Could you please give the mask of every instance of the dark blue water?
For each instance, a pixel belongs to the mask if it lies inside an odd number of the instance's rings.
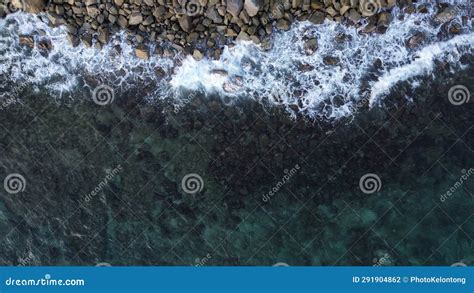
[[[1,72],[2,103],[0,110],[0,178],[5,179],[0,195],[0,265],[94,265],[105,262],[114,265],[272,265],[278,263],[293,265],[450,265],[455,263],[474,264],[474,128],[474,108],[471,94],[474,90],[474,55],[464,54],[458,62],[436,61],[432,74],[398,83],[377,107],[370,108],[365,103],[352,115],[339,119],[313,119],[301,113],[291,118],[285,106],[271,106],[253,99],[242,99],[228,106],[218,93],[189,92],[191,98],[176,111],[176,101],[157,95],[150,102],[149,95],[155,93],[154,84],[144,79],[115,92],[112,102],[102,107],[90,98],[92,90],[107,82],[107,76],[90,75],[86,70],[80,73],[81,81],[60,99],[47,88],[55,82],[33,83],[24,76],[14,77],[15,67]],[[58,82],[65,84],[64,75],[58,74]],[[453,87],[459,95],[453,96]]]

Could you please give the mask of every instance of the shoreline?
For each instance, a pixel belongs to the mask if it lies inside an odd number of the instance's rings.
[[[462,55],[472,53],[472,43],[466,42],[472,34],[472,23],[465,23],[472,17],[469,9],[464,10],[466,2],[453,6],[446,6],[441,13],[438,5],[416,4],[416,10],[428,9],[427,13],[421,11],[411,14],[398,8],[392,12],[393,23],[384,34],[362,34],[357,28],[330,21],[317,25],[307,22],[296,22],[288,32],[275,32],[272,50],[264,51],[251,42],[238,42],[233,46],[228,45],[219,60],[206,59],[198,61],[188,55],[183,54],[168,56],[151,55],[147,61],[134,57],[135,49],[126,32],[121,31],[114,40],[100,50],[82,45],[75,47],[70,46],[64,26],[52,28],[37,15],[21,12],[1,21],[5,33],[1,36],[4,67],[3,73],[15,72],[16,83],[33,84],[41,89],[46,83],[48,89],[62,99],[73,98],[74,87],[86,86],[92,92],[86,98],[94,97],[93,91],[99,86],[111,89],[112,93],[118,94],[123,91],[140,89],[146,100],[170,99],[178,110],[191,100],[195,94],[214,94],[221,97],[224,103],[232,104],[241,99],[252,99],[264,104],[280,106],[292,117],[302,116],[329,121],[351,116],[360,109],[370,108],[383,101],[386,94],[400,82],[406,81],[415,89],[424,75],[433,71],[437,62],[461,67]],[[436,22],[446,10],[458,13],[448,15],[444,18],[447,22],[443,24]],[[315,41],[315,48],[308,47],[308,40]],[[16,57],[20,53],[24,55],[20,60]]]
[[[471,234],[474,205],[471,189],[473,182],[474,110],[470,93],[474,84],[474,31],[470,24],[460,36],[443,35],[460,17],[446,25],[430,26],[438,10],[430,6],[430,13],[406,15],[402,22],[397,19],[398,11],[393,11],[395,20],[384,34],[359,35],[356,29],[329,21],[321,25],[295,24],[290,31],[276,34],[273,50],[262,52],[249,42],[227,49],[220,61],[185,59],[177,68],[170,58],[151,57],[146,61],[133,57],[134,48],[123,40],[121,54],[111,58],[112,45],[99,49],[69,46],[64,28],[51,28],[31,14],[19,13],[0,23],[0,97],[17,97],[2,104],[0,120],[1,132],[0,178],[19,185],[4,184],[0,202],[0,228],[5,238],[0,249],[0,265],[207,265],[259,266],[285,263],[292,266],[356,265],[361,266],[474,264],[472,242],[462,230]],[[379,107],[368,108],[367,92],[373,92],[376,81],[393,80]],[[216,77],[223,83],[241,75],[242,87],[235,96],[225,96]],[[345,107],[353,109],[347,117],[318,119],[308,114],[322,115]],[[318,39],[318,52],[307,56],[302,48],[307,35]],[[427,37],[417,48],[408,49],[405,41],[418,30]],[[33,50],[20,44],[18,39],[26,34],[37,34]],[[326,55],[339,60],[337,64],[324,64]],[[409,80],[413,68],[425,70]],[[158,68],[169,69],[165,78],[157,73]],[[298,71],[299,64],[308,64],[304,72]],[[345,41],[337,44],[340,34],[345,33]],[[294,107],[294,120],[286,107]],[[431,52],[443,52],[435,58]]]
[[[167,56],[182,53],[193,56],[197,60],[207,57],[217,60],[221,56],[224,46],[240,41],[252,41],[264,50],[272,48],[272,37],[275,31],[288,31],[294,22],[308,21],[314,24],[321,24],[326,20],[343,23],[357,27],[363,33],[384,33],[392,20],[391,11],[395,6],[404,9],[406,13],[423,12],[427,7],[416,7],[411,1],[381,0],[295,0],[291,1],[257,0],[173,0],[135,0],[131,1],[115,0],[109,3],[102,3],[98,0],[89,0],[84,2],[35,0],[4,0],[3,9],[0,9],[0,17],[20,9],[35,14],[45,12],[50,26],[66,26],[70,45],[76,46],[82,43],[87,47],[94,46],[99,49],[110,42],[114,35],[123,29],[128,33],[128,40],[135,48],[135,54],[138,58],[148,60],[152,54]],[[440,10],[434,21],[446,23],[455,17],[456,11],[452,6],[439,4]],[[306,52],[314,53],[318,48],[317,40],[308,39]],[[151,50],[149,44],[157,44],[156,49]]]

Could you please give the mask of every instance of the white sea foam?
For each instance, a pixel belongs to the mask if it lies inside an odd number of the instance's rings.
[[[226,49],[221,59],[217,61],[187,59],[172,80],[172,85],[194,89],[203,88],[207,91],[217,91],[224,95],[225,83],[230,81],[222,77],[216,78],[212,70],[223,69],[229,72],[229,76],[240,76],[244,84],[236,94],[259,99],[268,98],[271,103],[297,106],[300,111],[312,116],[323,116],[327,118],[336,118],[351,114],[355,104],[366,97],[370,97],[370,104],[374,105],[389,92],[397,83],[431,73],[435,61],[441,59],[457,64],[462,53],[473,53],[474,34],[470,27],[466,27],[467,33],[447,40],[438,40],[442,25],[434,25],[432,20],[434,11],[432,8],[431,13],[404,15],[403,19],[396,19],[402,13],[397,10],[393,12],[395,19],[384,34],[361,34],[357,29],[328,21],[321,25],[313,25],[307,22],[294,25],[291,31],[280,33],[275,37],[273,49],[267,52],[262,52],[252,43],[242,42],[231,48]],[[418,31],[425,35],[424,44],[415,49],[407,48],[406,41]],[[313,37],[318,40],[319,48],[312,56],[304,55],[304,40]],[[382,66],[375,79],[370,80],[369,75],[378,60]],[[338,61],[337,65],[327,65],[323,60],[328,57],[335,57]],[[415,79],[411,85],[417,86]]]
[[[472,34],[457,36],[445,42],[439,42],[425,47],[413,55],[414,60],[404,65],[387,70],[377,81],[372,84],[371,89],[370,104],[373,105],[383,96],[389,94],[390,90],[399,82],[408,80],[414,77],[428,74],[432,72],[435,59],[436,60],[445,60],[454,63],[458,63],[461,56],[460,52],[466,52],[463,50],[459,50],[459,47],[468,48],[472,53],[472,48],[474,48],[474,34]],[[417,87],[418,83],[415,81],[412,85]]]
[[[70,46],[67,38],[66,31],[63,27],[51,28],[35,16],[22,13],[16,13],[0,21],[0,76],[14,84],[23,84],[27,83],[49,89],[61,98],[63,94],[70,96],[77,86],[81,86],[81,79],[85,77],[93,77],[111,84],[117,91],[131,86],[135,83],[144,82],[153,82],[153,89],[165,95],[170,88],[164,78],[158,77],[157,72],[160,67],[170,77],[174,61],[169,58],[160,58],[156,56],[147,61],[140,60],[134,57],[133,48],[125,42],[125,33],[120,34],[103,51],[95,48],[87,48],[82,44],[76,47]],[[35,42],[50,41],[52,45],[52,49],[46,52],[37,48],[32,49],[19,45],[19,38],[23,35],[34,35]],[[121,47],[119,52],[116,46]]]
[[[419,83],[416,78],[432,73],[436,59],[458,64],[463,53],[473,54],[474,33],[471,23],[464,24],[463,33],[454,37],[442,33],[443,27],[432,22],[436,8],[429,6],[429,13],[404,14],[395,8],[392,13],[393,20],[385,34],[364,34],[355,28],[328,21],[318,26],[305,22],[294,24],[290,31],[275,33],[272,50],[263,51],[251,42],[238,42],[234,47],[226,47],[220,59],[195,61],[192,57],[180,57],[168,58],[154,56],[145,62],[134,57],[133,48],[125,42],[125,33],[103,50],[81,46],[73,48],[69,46],[64,28],[50,28],[36,17],[19,13],[0,21],[0,76],[7,76],[14,83],[22,84],[29,83],[50,90],[60,98],[68,95],[82,85],[81,78],[90,76],[110,85],[119,91],[136,86],[138,90],[146,86],[145,96],[149,99],[168,98],[179,104],[185,100],[181,93],[185,90],[219,93],[228,103],[242,98],[259,100],[266,103],[286,106],[290,113],[298,112],[314,117],[336,118],[353,114],[354,106],[366,99],[370,99],[370,105],[377,105],[400,81],[410,81],[415,88]],[[30,50],[18,45],[18,35],[29,34],[35,31],[45,35],[35,37],[38,42],[41,38],[50,39],[54,47],[47,55],[37,49]],[[424,43],[414,49],[407,48],[406,41],[418,31],[425,35]],[[450,0],[451,4],[462,5],[454,22],[461,23],[460,16],[468,14],[470,0]],[[318,48],[314,54],[306,55],[304,51],[305,39],[317,38]],[[336,64],[330,65],[327,58],[332,59]],[[121,46],[121,53],[116,52],[116,46]]]

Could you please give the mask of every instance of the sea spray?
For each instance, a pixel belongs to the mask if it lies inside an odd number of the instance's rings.
[[[30,84],[35,87],[48,90],[58,99],[78,96],[72,93],[79,87],[87,87],[91,93],[95,88],[86,80],[97,80],[112,87],[120,97],[121,91],[134,89],[138,96],[150,100],[167,99],[180,106],[190,98],[182,92],[218,93],[229,105],[240,99],[254,99],[271,106],[275,105],[285,107],[291,115],[300,114],[319,119],[336,119],[352,115],[362,109],[356,106],[369,99],[369,106],[379,105],[385,96],[400,82],[409,81],[414,88],[418,85],[417,79],[432,73],[436,60],[442,60],[458,67],[462,54],[473,54],[474,33],[470,22],[464,23],[462,34],[454,37],[443,33],[446,27],[432,20],[438,10],[431,4],[427,3],[428,13],[406,14],[395,8],[392,12],[393,20],[384,34],[364,34],[354,27],[329,21],[319,25],[303,22],[294,24],[289,32],[275,32],[272,48],[266,52],[251,42],[239,42],[234,46],[225,48],[219,60],[206,59],[199,61],[182,55],[167,57],[154,55],[147,62],[134,57],[133,49],[126,41],[126,33],[118,34],[113,41],[102,50],[87,48],[82,45],[75,47],[69,45],[64,28],[50,28],[36,16],[19,13],[9,16],[0,22],[0,76],[14,84]],[[18,43],[19,36],[36,34],[44,32],[43,38],[49,38],[53,46],[49,52],[26,48]],[[469,1],[448,1],[460,5],[457,10],[458,15],[452,22],[462,23],[461,16],[469,14]],[[416,33],[422,33],[425,39],[418,47],[408,48],[405,42]],[[317,51],[308,55],[304,48],[305,40],[316,38],[318,45]],[[2,92],[9,92],[11,85],[2,85]]]
[[[227,48],[219,61],[198,61],[188,58],[173,77],[172,83],[175,88],[179,86],[196,90],[200,88],[206,91],[216,90],[222,95],[230,95],[224,90],[226,79],[213,77],[215,69],[225,70],[229,76],[242,76],[243,86],[232,95],[265,100],[274,105],[283,105],[291,112],[299,112],[312,117],[327,118],[338,118],[354,114],[354,107],[366,98],[370,99],[369,105],[373,106],[385,96],[400,82],[411,79],[412,85],[417,86],[416,78],[431,74],[436,60],[443,60],[457,66],[463,54],[472,54],[473,50],[474,34],[470,25],[465,27],[465,34],[445,39],[439,39],[443,26],[432,21],[437,9],[430,7],[430,13],[403,14],[400,10],[394,9],[393,14],[394,20],[384,34],[362,34],[355,28],[328,21],[321,25],[315,25],[305,22],[294,25],[291,31],[277,34],[272,50],[263,53],[251,42],[240,42],[235,47]],[[315,53],[309,56],[304,53],[304,42],[310,38],[317,38],[319,47]],[[407,40],[417,32],[423,34],[425,43],[416,48],[409,48],[406,44]],[[376,71],[376,63],[380,63],[376,78],[369,76]],[[334,64],[328,64],[327,57],[336,60]],[[461,16],[463,10],[458,10]],[[457,19],[452,22],[461,21]]]

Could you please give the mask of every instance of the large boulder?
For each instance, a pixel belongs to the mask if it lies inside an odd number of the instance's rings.
[[[326,17],[325,13],[319,11],[315,11],[311,16],[309,19],[309,21],[315,24],[320,24],[324,23]]]
[[[34,48],[35,42],[34,43],[34,38],[31,36],[20,36],[19,39],[19,44],[27,46],[31,48]]]
[[[421,45],[422,45],[426,38],[425,34],[421,32],[418,32],[416,33],[408,39],[407,44],[408,47],[412,49],[419,47]]]
[[[304,50],[306,55],[310,55],[314,53],[318,48],[317,38],[312,38],[307,40],[306,40],[304,44]]]
[[[180,26],[182,30],[186,32],[190,32],[191,30],[192,20],[190,16],[186,15],[182,15],[178,20]]]
[[[49,20],[51,25],[54,26],[58,26],[66,24],[66,20],[61,16],[53,14],[48,14],[47,16]]]
[[[205,16],[213,21],[214,23],[219,24],[223,22],[223,18],[220,16],[217,10],[214,6],[212,6],[208,8],[205,14]]]
[[[140,46],[135,49],[135,53],[138,58],[144,60],[148,60],[150,56],[149,53],[148,49],[144,46],[142,46],[144,45]]]
[[[439,13],[435,16],[435,21],[439,23],[445,23],[450,21],[456,17],[457,13],[457,11],[455,7],[449,6],[444,9]]]
[[[243,8],[244,2],[243,4],[243,0],[227,0],[226,3],[227,4],[226,7],[227,12],[228,12],[235,17],[238,17]]]
[[[13,0],[12,3],[15,7],[22,9],[27,12],[32,13],[38,13],[44,10],[45,10],[48,5],[49,1],[47,0]]]
[[[143,20],[143,17],[141,13],[139,12],[135,12],[131,14],[130,15],[128,20],[128,24],[132,26],[135,25],[141,24]]]
[[[278,29],[286,31],[290,29],[291,24],[288,20],[284,19],[279,19],[276,24],[277,29]]]
[[[264,1],[262,0],[245,0],[244,7],[247,13],[250,17],[254,17],[264,5]]]

